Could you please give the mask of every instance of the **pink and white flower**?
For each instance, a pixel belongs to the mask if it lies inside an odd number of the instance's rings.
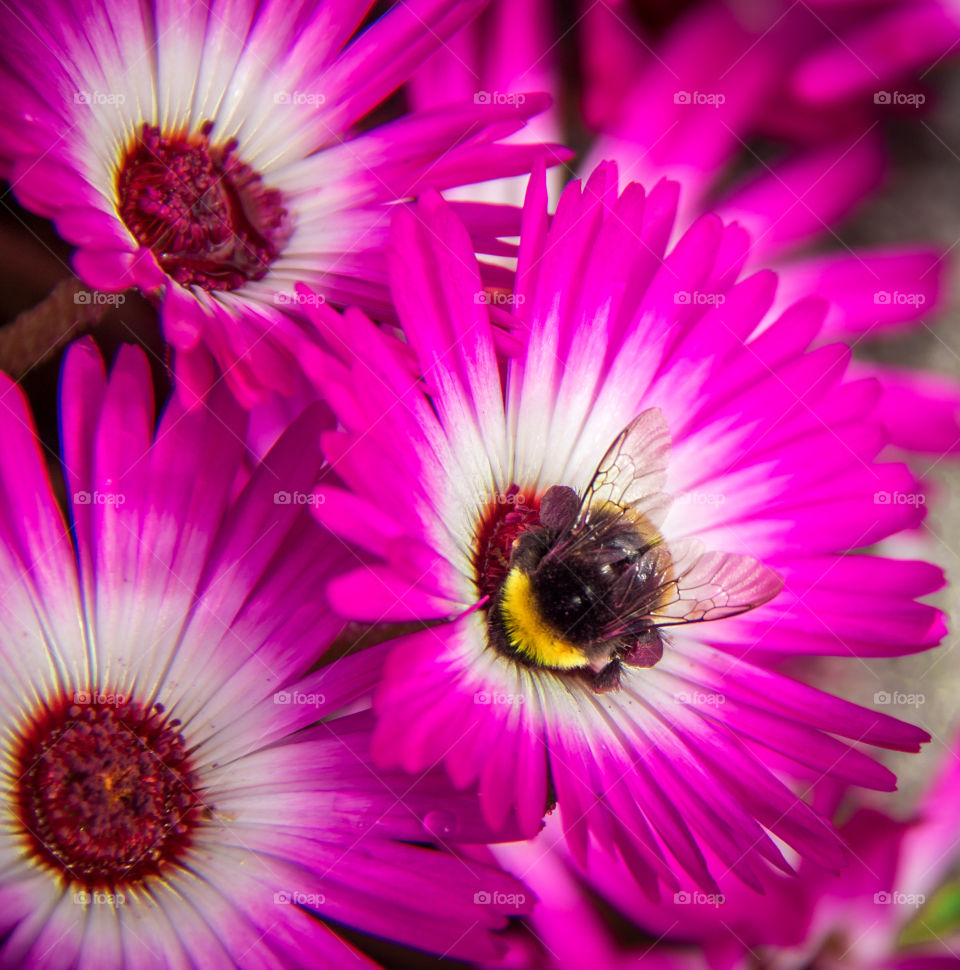
[[[523,345],[505,364],[494,352],[489,303],[467,233],[448,206],[435,197],[397,216],[391,253],[392,291],[409,346],[376,330],[361,314],[317,310],[331,352],[312,366],[344,430],[324,436],[330,465],[347,487],[329,484],[316,511],[328,527],[376,558],[330,583],[331,603],[345,615],[367,621],[427,621],[427,628],[395,640],[376,699],[375,757],[414,771],[442,759],[458,786],[478,782],[486,818],[497,825],[514,811],[528,831],[555,798],[573,855],[582,863],[591,841],[621,856],[647,892],[683,871],[706,892],[716,886],[703,847],[754,888],[767,865],[789,868],[773,836],[827,868],[839,866],[844,852],[830,825],[783,780],[830,777],[876,789],[894,788],[893,774],[860,751],[861,744],[915,751],[926,733],[883,714],[855,706],[775,672],[773,661],[801,655],[891,656],[934,646],[945,631],[939,611],[916,600],[942,584],[939,569],[853,552],[923,519],[915,480],[905,466],[875,461],[887,438],[873,414],[879,393],[875,381],[847,381],[848,347],[808,348],[822,326],[823,303],[807,299],[770,321],[776,277],[765,271],[736,282],[750,245],[744,230],[706,215],[668,252],[679,188],[664,181],[647,193],[636,183],[618,195],[616,167],[604,164],[585,185],[569,184],[550,219],[542,176],[528,190],[515,290],[507,294]],[[604,575],[650,594],[646,613],[608,595],[609,586],[583,580],[580,601],[612,612],[619,641],[598,662],[613,640],[569,633],[582,619],[572,598],[567,629],[534,588],[537,572],[518,558],[539,542],[552,563],[561,539],[603,557]],[[642,543],[632,534],[594,542],[590,491],[608,512],[641,517]],[[631,489],[607,457],[624,430],[640,484]],[[687,618],[716,620],[675,625],[678,598]],[[569,502],[581,502],[578,522],[570,526]]]
[[[298,388],[300,345],[308,328],[293,284],[304,280],[315,290],[313,298],[360,305],[373,313],[389,313],[383,255],[392,204],[422,191],[528,171],[542,147],[497,144],[547,103],[546,96],[531,94],[519,105],[457,101],[378,125],[369,113],[403,82],[416,65],[483,6],[482,0],[406,0],[364,26],[372,0],[296,0],[292,3],[226,0],[205,4],[45,1],[4,7],[0,19],[4,100],[0,110],[0,155],[16,196],[26,207],[53,220],[62,236],[77,246],[73,267],[87,285],[110,292],[136,286],[160,302],[164,337],[174,347],[177,382],[188,398],[202,398],[220,370],[239,399],[247,406]],[[479,246],[490,246],[511,224],[502,212],[469,210]]]
[[[4,758],[0,785],[0,968],[58,968],[371,967],[375,964],[336,933],[336,923],[436,952],[491,959],[498,949],[488,932],[529,907],[522,887],[492,868],[417,844],[486,839],[474,796],[453,794],[441,771],[417,778],[370,770],[368,754],[372,724],[366,698],[378,673],[374,656],[334,661],[309,674],[341,627],[321,595],[341,555],[306,510],[320,462],[318,409],[306,411],[251,473],[246,471],[243,437],[246,415],[221,386],[204,407],[188,410],[175,397],[155,425],[148,365],[139,349],[123,348],[108,378],[93,343],[84,340],[69,351],[60,388],[63,468],[71,515],[64,517],[22,393],[6,378],[0,378],[0,491],[0,746]]]

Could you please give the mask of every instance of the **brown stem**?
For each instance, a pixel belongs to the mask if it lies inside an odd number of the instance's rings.
[[[103,316],[108,309],[124,299],[124,294],[105,294],[85,289],[76,278],[69,278],[58,283],[40,303],[18,315],[15,320],[0,329],[0,369],[15,379],[19,379],[75,338],[91,329]]]

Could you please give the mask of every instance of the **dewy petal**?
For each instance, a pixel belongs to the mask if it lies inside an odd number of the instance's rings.
[[[848,379],[849,347],[814,347],[827,309],[821,300],[803,300],[769,322],[775,279],[767,272],[736,282],[750,248],[743,230],[705,215],[665,250],[677,203],[674,186],[618,189],[617,167],[605,163],[583,184],[571,183],[549,219],[541,172],[532,178],[522,223],[515,317],[525,346],[504,364],[493,365],[489,322],[475,309],[479,275],[450,209],[433,196],[396,215],[390,277],[409,349],[356,315],[342,328],[327,308],[316,315],[325,346],[315,360],[315,375],[342,427],[324,440],[331,470],[355,497],[331,490],[335,511],[319,513],[326,525],[376,558],[330,583],[331,600],[347,617],[448,620],[393,642],[375,699],[377,761],[418,772],[442,760],[457,786],[478,785],[486,819],[496,828],[514,817],[531,832],[550,790],[557,796],[568,847],[582,864],[599,845],[630,859],[647,892],[685,877],[713,892],[718,863],[756,891],[770,867],[791,870],[775,839],[831,871],[844,865],[843,845],[827,820],[789,787],[819,776],[886,791],[893,775],[851,743],[915,751],[928,735],[910,725],[815,691],[774,672],[771,657],[787,654],[892,655],[926,649],[944,634],[942,616],[916,599],[937,588],[941,574],[923,563],[892,563],[873,596],[865,592],[886,565],[854,552],[922,519],[921,489],[906,467],[875,460],[886,442],[876,381]],[[537,500],[553,485],[584,493],[612,443],[644,411],[661,414],[671,442],[664,490],[674,500],[659,531],[679,573],[677,600],[697,599],[696,611],[730,614],[726,585],[750,566],[755,610],[663,630],[663,660],[647,670],[625,664],[607,693],[547,659],[516,658],[494,640],[480,573],[492,541],[483,517],[519,492]],[[681,561],[683,547],[694,548],[721,591],[709,591]],[[598,500],[621,492],[618,471],[632,466],[601,465],[611,484],[597,486]],[[350,521],[370,506],[377,510],[379,536]],[[697,595],[684,598],[682,581],[689,574]],[[651,618],[669,615],[666,606],[644,611]],[[412,351],[424,379],[409,371]]]

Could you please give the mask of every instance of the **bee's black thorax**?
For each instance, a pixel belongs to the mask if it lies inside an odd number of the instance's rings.
[[[529,577],[529,601],[524,605],[538,621],[583,655],[580,673],[598,692],[613,689],[619,684],[620,654],[628,655],[634,640],[610,633],[621,628],[620,615],[635,612],[644,590],[643,557],[656,540],[623,510],[613,506],[593,510],[589,520],[574,530],[536,526],[521,533],[511,546],[508,575],[515,570]],[[491,597],[487,612],[489,642],[497,651],[528,666],[550,666],[519,651],[511,638],[504,613],[504,583]]]

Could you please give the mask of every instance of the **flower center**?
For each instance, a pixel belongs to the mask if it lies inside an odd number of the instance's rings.
[[[149,709],[135,703],[96,703],[113,697],[78,695],[74,698],[93,701],[81,704],[66,700],[36,717],[20,739],[17,755],[20,821],[34,855],[69,880],[91,886],[113,886],[152,875],[183,852],[200,811],[195,778],[192,774],[177,720],[167,720],[161,704]]]
[[[205,122],[198,135],[165,136],[158,128],[145,124],[118,168],[116,187],[120,217],[139,242],[153,252],[163,270],[180,285],[198,285],[209,290],[232,290],[265,275],[289,238],[291,226],[280,191],[263,186],[261,176],[233,155],[237,144],[234,138],[220,145],[210,143],[211,122]]]
[[[584,513],[580,496],[569,486],[552,486],[530,504],[514,484],[489,507],[477,528],[474,562],[477,588],[485,598],[488,644],[499,653],[529,667],[545,669],[582,679],[598,694],[619,687],[621,666],[651,667],[662,658],[663,641],[651,614],[671,593],[672,567],[663,541],[642,515],[608,501],[592,502]]]
[[[498,495],[481,520],[474,546],[474,565],[477,585],[481,596],[493,596],[502,586],[509,571],[511,550],[514,542],[521,534],[540,525],[539,510],[539,500],[521,493],[517,485],[513,484],[505,493]]]

